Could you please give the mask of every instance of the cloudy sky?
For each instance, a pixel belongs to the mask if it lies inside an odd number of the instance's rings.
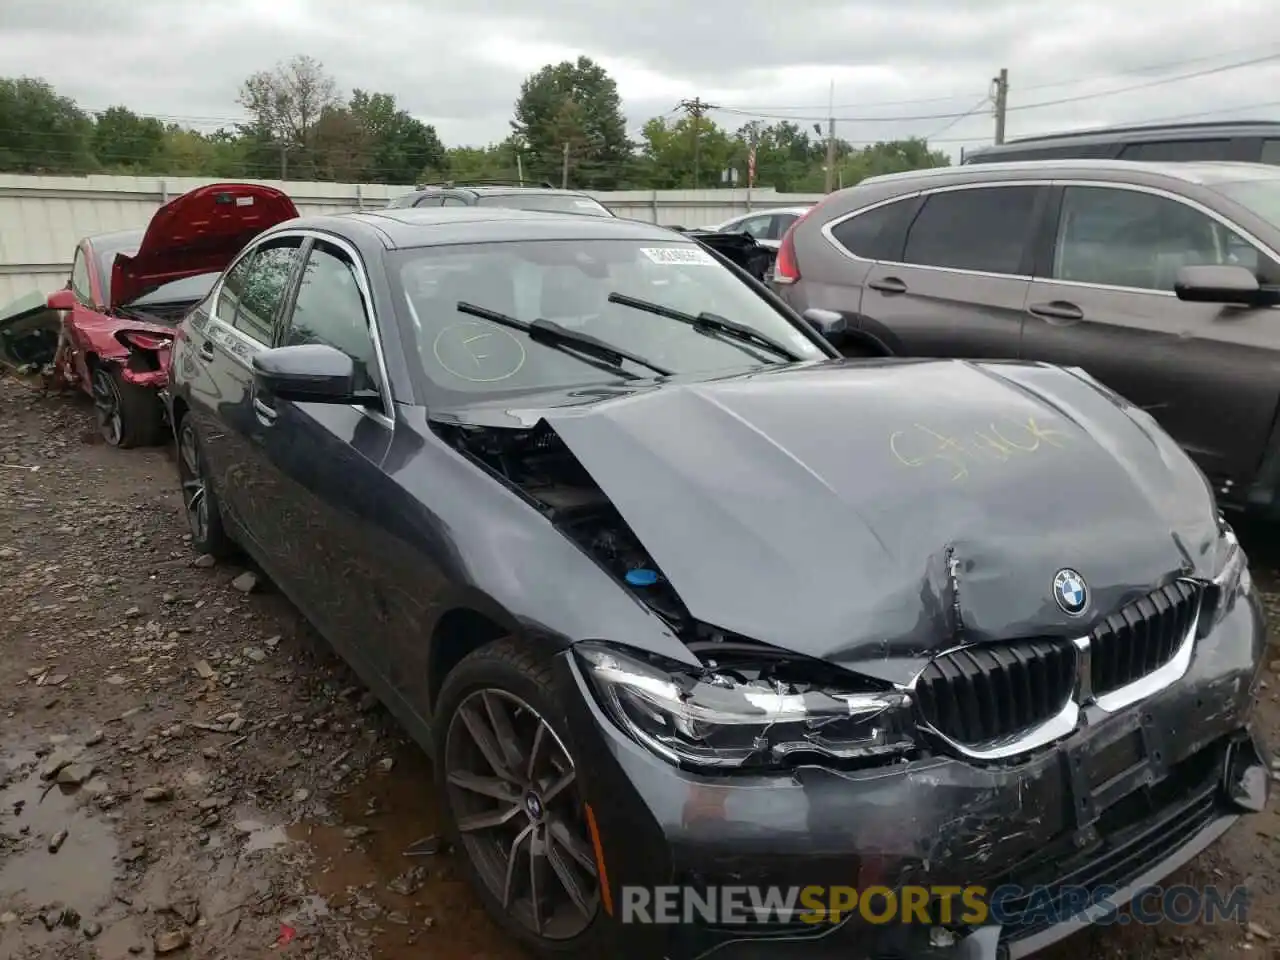
[[[1280,118],[1280,20],[1273,0],[1217,0],[1213,5],[1147,0],[538,0],[219,0],[0,0],[0,61],[3,74],[42,76],[90,111],[116,104],[208,129],[243,117],[236,95],[245,76],[299,52],[318,58],[342,87],[392,92],[411,113],[435,125],[446,144],[483,143],[504,137],[522,77],[547,63],[586,53],[606,67],[618,82],[633,134],[650,116],[670,114],[679,99],[698,96],[722,107],[715,119],[733,128],[750,119],[798,118],[808,123],[827,115],[832,82],[838,134],[855,144],[908,135],[926,136],[955,155],[962,146],[989,143],[994,125],[987,96],[1000,66],[1010,70],[1008,137],[1112,123],[1171,119]]]

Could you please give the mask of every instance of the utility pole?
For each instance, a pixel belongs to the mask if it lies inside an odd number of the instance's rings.
[[[702,115],[711,110],[718,109],[717,105],[711,104],[696,97],[692,100],[684,99],[677,105],[677,109],[683,109],[692,119],[692,130],[694,153],[694,189],[699,188],[700,170],[700,129]]]
[[[834,81],[832,79],[829,96],[829,112],[826,151],[825,193],[831,193],[833,188],[835,161],[835,128],[834,105]]]
[[[562,189],[568,189],[568,184],[570,153],[570,144],[566,141],[563,145],[562,176]]]
[[[280,146],[280,178],[282,182],[287,180],[288,157],[287,148],[287,142],[281,139]]]
[[[994,103],[995,125],[995,144],[999,145],[1005,143],[1005,137],[1008,91],[1008,68],[1001,68],[997,77],[993,79],[993,88],[992,99]]]

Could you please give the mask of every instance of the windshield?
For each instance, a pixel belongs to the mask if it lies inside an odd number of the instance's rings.
[[[1276,228],[1280,230],[1280,178],[1260,178],[1251,180],[1217,183],[1213,185],[1213,189],[1246,208]]]
[[[220,272],[216,271],[171,281],[132,301],[129,306],[140,307],[164,303],[195,302],[200,300],[210,291]],[[110,303],[110,289],[114,260],[119,253],[129,257],[137,253],[137,242],[130,245],[117,246],[107,249],[97,249],[99,273],[104,301]]]
[[[692,316],[709,312],[758,332],[804,360],[826,357],[816,343],[698,245],[688,242],[616,240],[558,240],[475,244],[414,249],[392,255],[392,270],[427,379],[442,390],[474,395],[556,388],[618,380],[618,376],[510,328],[457,310],[459,301],[527,323],[542,319],[588,335],[677,374],[729,371],[779,362],[778,354],[610,299],[611,295],[641,300]],[[647,378],[653,371],[625,361],[627,371]]]
[[[605,207],[590,197],[581,195],[540,193],[532,191],[518,193],[480,196],[477,200],[477,205],[554,212],[565,212],[592,216],[613,217],[612,213]]]

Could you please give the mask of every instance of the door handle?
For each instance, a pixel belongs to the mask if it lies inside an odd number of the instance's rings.
[[[254,396],[252,403],[255,414],[260,422],[268,426],[274,423],[278,415],[278,412],[258,397]]]
[[[1084,314],[1081,308],[1072,303],[1064,301],[1053,301],[1048,303],[1032,304],[1027,308],[1029,312],[1046,320],[1074,321],[1083,319]]]
[[[212,362],[215,358],[215,354],[214,347],[211,341],[207,340],[203,340],[198,347],[198,356],[205,361]]]
[[[907,292],[907,285],[900,278],[894,277],[885,277],[884,279],[872,281],[867,284],[869,288],[887,294],[899,294]]]

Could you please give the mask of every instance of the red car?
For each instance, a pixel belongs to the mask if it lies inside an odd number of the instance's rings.
[[[189,308],[204,298],[221,272],[253,237],[267,228],[299,215],[289,196],[273,187],[223,182],[192,190],[159,208],[145,229],[87,237],[77,247],[68,286],[49,295],[45,301],[0,317],[0,358],[16,364],[45,367],[56,382],[81,388],[93,398],[102,435],[108,444],[121,447],[150,445],[161,441],[165,415],[159,393],[167,384],[169,354],[175,327]]]

